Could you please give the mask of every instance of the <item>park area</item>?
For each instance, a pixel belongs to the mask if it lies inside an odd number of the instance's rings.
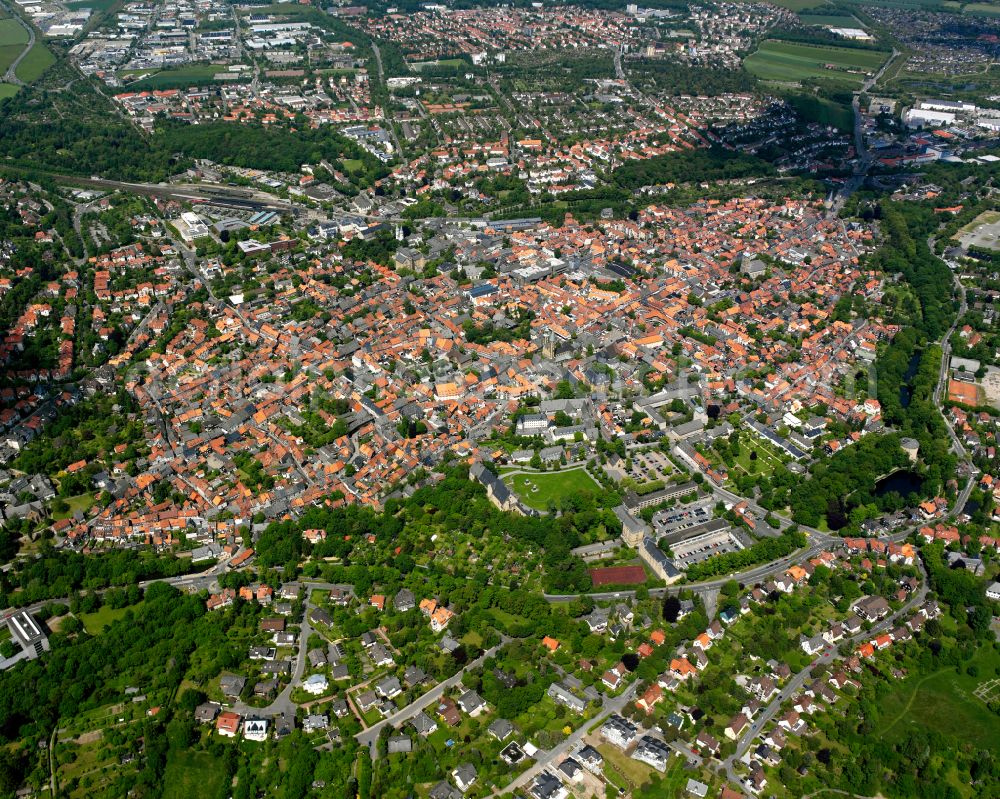
[[[105,605],[96,611],[89,613],[83,613],[79,615],[80,620],[83,624],[87,632],[92,635],[97,635],[104,631],[105,626],[109,626],[120,619],[124,617],[129,610],[136,612],[139,606],[132,606],[115,608]]]
[[[581,491],[600,492],[601,488],[587,473],[582,467],[563,471],[545,472],[534,472],[520,471],[503,476],[504,483],[515,492],[525,505],[538,510],[547,510],[552,506],[559,506],[563,498],[573,495]]]
[[[867,74],[876,72],[888,57],[887,52],[827,45],[811,45],[775,40],[765,40],[758,49],[745,60],[744,66],[752,74],[761,79],[792,83],[797,83],[804,79],[819,78],[860,86]]]
[[[774,446],[764,441],[764,439],[747,430],[742,430],[740,434],[740,451],[733,464],[734,469],[748,474],[758,474],[765,477],[770,477],[778,466],[782,466],[787,458],[783,458]]]
[[[1000,744],[1000,718],[987,707],[987,701],[1000,697],[996,679],[1000,665],[1000,655],[992,646],[982,646],[970,663],[963,663],[959,670],[951,666],[929,673],[913,674],[898,684],[897,689],[883,698],[879,704],[879,728],[876,735],[891,741],[900,740],[914,727],[955,737],[976,747],[996,751]]]

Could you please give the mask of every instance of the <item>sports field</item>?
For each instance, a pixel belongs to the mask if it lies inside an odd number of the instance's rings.
[[[584,490],[595,492],[602,491],[601,487],[589,476],[582,467],[570,470],[553,472],[523,473],[505,476],[503,480],[521,499],[527,506],[540,510],[547,510],[551,502],[558,506],[563,498]]]
[[[752,74],[762,79],[789,82],[796,82],[809,78],[823,78],[861,86],[866,73],[877,71],[889,54],[885,52],[833,46],[817,46],[774,40],[766,40],[759,49],[745,60],[744,66]]]
[[[163,70],[132,83],[127,83],[129,73],[122,73],[120,76],[130,91],[176,88],[184,86],[212,83],[216,74],[226,72],[226,66],[215,64],[192,64],[172,69]]]
[[[418,72],[426,68],[449,68],[457,70],[469,66],[467,62],[462,59],[454,58],[434,61],[414,62],[410,64],[411,69]]]

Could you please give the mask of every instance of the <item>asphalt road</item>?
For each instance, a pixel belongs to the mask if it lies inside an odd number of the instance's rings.
[[[444,694],[458,685],[465,674],[481,666],[486,659],[493,656],[503,644],[511,639],[505,638],[500,644],[485,651],[476,659],[470,662],[460,671],[451,677],[439,683],[432,689],[397,712],[355,735],[355,739],[362,745],[369,747],[373,759],[377,757],[377,750],[376,743],[381,732],[387,725],[396,728],[416,716],[420,712],[437,703]]]
[[[638,682],[633,682],[621,695],[609,699],[605,698],[598,716],[581,724],[579,728],[560,744],[539,757],[536,763],[501,789],[494,790],[494,795],[508,794],[526,786],[540,773],[550,766],[554,766],[578,746],[586,735],[588,730],[614,713],[620,713],[634,697]]]

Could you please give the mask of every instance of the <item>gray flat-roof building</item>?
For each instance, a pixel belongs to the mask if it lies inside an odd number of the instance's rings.
[[[21,611],[11,616],[8,620],[8,626],[15,640],[19,643],[27,658],[34,659],[50,649],[47,633],[44,627],[32,617],[28,611]]]

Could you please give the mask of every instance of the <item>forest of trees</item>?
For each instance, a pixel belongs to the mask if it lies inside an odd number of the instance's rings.
[[[39,552],[39,557],[23,561],[16,570],[4,573],[0,579],[0,607],[23,606],[46,600],[67,598],[81,589],[96,590],[116,586],[124,587],[148,580],[178,576],[191,570],[191,560],[169,556],[157,556],[132,550],[115,550],[104,553],[86,555],[66,550],[57,550],[44,543]]]
[[[644,186],[669,183],[697,182],[772,176],[776,174],[774,167],[767,162],[754,156],[714,148],[709,150],[699,150],[671,153],[644,160],[627,162],[613,171],[612,180],[619,187],[633,190]]]
[[[153,135],[145,135],[116,114],[110,103],[85,82],[77,81],[71,100],[36,85],[0,102],[0,156],[22,169],[88,176],[95,174],[118,180],[160,182],[192,165],[194,157],[236,166],[298,172],[302,164],[345,158],[362,160],[365,168],[357,173],[366,186],[389,171],[366,151],[328,126],[315,129],[300,126],[297,130],[253,124],[239,125],[220,122],[194,125],[174,120],[162,120]],[[55,80],[69,68],[59,64],[53,70]]]
[[[795,521],[815,528],[825,517],[835,530],[843,527],[853,507],[877,502],[874,492],[876,479],[908,465],[908,457],[901,447],[899,434],[866,436],[856,443],[838,452],[827,460],[814,464],[809,480],[797,482],[791,489],[789,499]]]
[[[517,324],[511,327],[497,327],[493,322],[486,322],[481,325],[477,325],[469,319],[463,323],[463,332],[468,342],[475,344],[486,345],[495,341],[511,342],[517,340],[525,340],[530,338],[531,324],[535,314],[529,311],[521,314]]]
[[[673,95],[716,95],[730,92],[735,93],[753,91],[756,85],[756,79],[744,70],[717,69],[709,67],[695,66],[672,60],[652,58],[640,58],[629,62],[629,72],[637,83],[652,82],[659,90],[668,92]]]
[[[876,361],[877,393],[884,421],[905,436],[915,438],[920,446],[920,462],[913,468],[919,475],[921,496],[902,497],[891,492],[878,497],[875,492],[875,480],[909,465],[896,436],[871,435],[812,467],[809,479],[793,486],[787,496],[796,522],[815,527],[824,517],[835,530],[884,510],[896,510],[908,502],[942,493],[955,470],[956,458],[950,450],[946,428],[933,396],[943,352],[935,342],[943,336],[954,318],[953,281],[949,268],[928,249],[927,237],[935,230],[939,221],[930,207],[918,204],[884,203],[865,212],[868,218],[881,219],[886,241],[870,260],[872,265],[890,275],[899,274],[917,300],[920,316],[900,321],[904,325],[887,347],[882,348]]]
[[[920,307],[920,318],[906,320],[907,324],[914,326],[930,339],[939,339],[948,328],[955,313],[953,278],[946,264],[932,254],[925,239],[935,230],[939,221],[932,208],[921,204],[884,202],[875,210],[875,217],[880,219],[885,242],[870,260],[870,265],[890,275],[899,274],[917,297]]]

